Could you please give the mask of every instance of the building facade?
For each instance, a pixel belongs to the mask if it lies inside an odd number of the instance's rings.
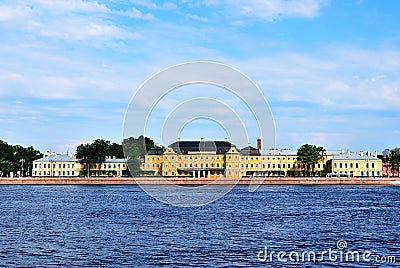
[[[35,177],[75,177],[79,176],[79,173],[83,166],[82,165],[79,159],[77,159],[71,154],[62,155],[58,155],[54,153],[46,153],[43,158],[34,161],[33,166],[32,175]]]
[[[341,174],[347,174],[351,177],[378,177],[382,176],[382,160],[378,158],[376,152],[373,156],[369,151],[366,155],[362,152],[356,153],[348,153],[338,155],[333,157],[332,159],[328,161],[328,168],[332,173]]]
[[[165,149],[159,148],[152,148],[145,157],[141,169],[147,175],[170,177],[215,178],[231,178],[254,177],[281,176],[304,176],[305,172],[305,168],[303,164],[297,160],[297,153],[285,153],[282,151],[271,150],[268,154],[261,154],[261,140],[257,141],[258,148],[254,148],[249,144],[246,148],[239,149],[234,145],[227,141],[181,141],[179,140]],[[322,174],[330,172],[337,173],[348,173],[352,176],[382,176],[382,161],[376,157],[370,155],[367,157],[353,155],[348,158],[342,150],[340,153],[330,153],[326,152],[316,165],[307,173]]]
[[[47,152],[42,158],[34,161],[33,164],[32,177],[57,177],[100,176],[106,177],[113,176],[123,176],[127,169],[126,159],[117,159],[114,157],[106,156],[101,162],[95,159],[88,161],[84,159],[77,159],[73,154],[60,155]]]

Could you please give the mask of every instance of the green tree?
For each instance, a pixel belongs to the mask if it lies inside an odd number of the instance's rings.
[[[388,157],[390,165],[391,165],[392,172],[393,174],[396,169],[398,173],[399,178],[400,176],[400,148],[395,147],[397,148],[391,149]]]
[[[82,160],[87,171],[86,174],[89,178],[90,176],[90,166],[93,162],[94,161],[90,144],[88,143],[84,144],[82,144],[77,147],[76,152],[76,157],[82,159]]]
[[[137,138],[131,137],[124,139],[122,144],[123,146],[123,152],[125,156],[128,160],[128,164],[129,170],[132,176],[136,176],[140,175],[140,166],[147,152],[150,148],[154,147],[154,141],[148,137],[140,136]]]
[[[41,157],[41,153],[37,150],[36,150],[31,146],[26,148],[20,145],[16,145],[12,146],[1,140],[0,141],[0,170],[1,176],[6,176],[13,172],[15,173],[19,171],[24,171],[24,175],[31,175],[32,169],[33,161],[38,159]]]
[[[318,164],[319,161],[323,159],[325,150],[323,147],[318,147],[314,145],[306,144],[304,144],[298,149],[297,154],[297,160],[303,164],[306,168],[307,171],[313,170],[315,165]]]

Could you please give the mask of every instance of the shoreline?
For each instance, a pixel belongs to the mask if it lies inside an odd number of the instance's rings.
[[[400,178],[396,177],[384,178],[336,178],[314,177],[277,177],[255,178],[243,178],[239,179],[221,178],[217,179],[211,178],[172,178],[152,177],[120,178],[106,177],[100,178],[96,177],[88,178],[72,178],[62,177],[58,178],[30,177],[25,178],[0,178],[0,185],[140,185],[204,185],[208,184],[219,185],[248,185],[252,184],[257,185],[316,185],[365,185],[388,186],[400,186]]]

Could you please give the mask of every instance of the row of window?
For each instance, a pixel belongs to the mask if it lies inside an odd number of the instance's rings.
[[[110,169],[112,168],[116,169],[118,167],[119,170],[121,168],[121,164],[115,165],[117,164],[104,164],[104,169],[107,169],[107,165],[109,170]],[[125,168],[125,164],[122,164],[122,168],[124,169]]]
[[[185,159],[185,160],[189,159],[190,160],[194,160],[192,159],[197,160],[198,158],[198,156],[193,156],[195,157],[189,156],[178,156],[177,159],[180,160]],[[216,159],[217,160],[221,160],[221,157],[219,156],[210,156],[211,161],[212,160]],[[209,158],[208,156],[202,157],[204,156],[200,156],[200,159],[206,158],[204,159],[208,160]],[[170,159],[173,160],[176,158],[173,156],[171,156]],[[165,156],[165,159],[167,160],[170,158],[167,156]],[[151,160],[154,160],[154,156],[153,159]]]
[[[202,163],[198,165],[196,162],[195,164],[189,163],[189,165],[186,162],[183,166],[181,163],[177,165],[181,168],[184,166],[186,169],[189,166],[191,168],[193,167],[198,168],[196,167],[205,168],[211,167],[212,168],[216,167],[217,168],[223,167],[226,165],[218,163],[217,162],[214,166],[214,163],[211,163],[210,165],[207,163],[204,164]],[[166,169],[167,168],[169,167],[169,163],[165,163],[164,165]],[[175,165],[173,164],[170,165],[173,167],[175,167]],[[150,165],[147,166],[150,168]],[[154,163],[153,166],[154,168]]]
[[[336,168],[338,168],[339,165],[339,168],[353,168],[355,166],[356,169],[360,168],[359,167],[359,163],[355,163],[355,165],[352,164],[354,163],[335,163],[334,166]],[[375,163],[371,163],[371,168],[375,168]],[[369,168],[369,163],[366,163],[366,168]]]
[[[170,172],[166,171],[164,175],[167,176],[176,176],[174,175],[181,176],[193,176],[193,173],[195,176],[198,175],[198,172],[194,172],[180,171],[176,172],[172,171]],[[205,174],[200,172],[200,174],[204,176],[206,175],[215,176],[219,176],[223,174],[222,172],[218,171],[210,171],[209,173]]]
[[[121,169],[121,164],[104,164],[104,169],[110,169],[114,168],[115,170],[118,166],[118,169]],[[41,169],[43,165],[43,168],[51,168],[51,164],[44,163],[44,165],[35,163],[34,167],[37,168]],[[63,163],[65,164],[58,164],[58,168],[65,168],[69,169],[70,168],[74,168],[75,165],[73,164],[67,164]],[[53,168],[56,168],[57,165],[54,162],[53,164]],[[122,164],[122,168],[124,169],[126,167],[125,164]]]
[[[34,171],[33,174],[34,176],[75,176],[75,172],[73,171],[57,171],[59,172],[53,171],[53,174],[51,175],[50,171],[42,171],[44,172],[38,171]]]
[[[63,163],[65,164],[58,164],[58,167],[61,168],[74,168],[74,164],[67,164]],[[51,164],[48,164],[44,163],[43,166],[43,168],[51,168]],[[42,168],[42,164],[39,164],[35,163],[34,167],[37,168]],[[53,168],[56,168],[56,164],[54,162],[53,164]]]
[[[375,176],[375,172],[374,171],[368,172],[360,171],[359,175],[362,176],[373,176],[373,177]],[[346,171],[340,171],[339,174],[348,174],[348,172]],[[377,171],[376,174],[376,176],[381,176],[381,172],[379,171]],[[356,173],[355,175],[357,175]]]

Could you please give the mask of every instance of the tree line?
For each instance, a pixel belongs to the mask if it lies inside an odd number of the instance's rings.
[[[131,137],[123,140],[122,143],[117,143],[101,139],[96,139],[90,143],[80,144],[76,149],[76,157],[81,159],[86,166],[92,164],[96,163],[98,167],[105,162],[106,157],[128,158],[128,166],[138,174],[132,174],[133,175],[139,175],[139,171],[141,160],[150,148],[154,147],[154,141],[147,137],[140,136],[137,138]],[[13,173],[15,177],[18,173],[24,176],[32,176],[33,161],[42,158],[43,154],[38,150],[34,149],[32,146],[28,147],[24,147],[20,145],[10,145],[0,139],[0,177],[6,177]],[[100,170],[97,170],[97,175],[100,174]]]
[[[129,167],[129,170],[133,171],[131,175],[135,176],[139,175],[140,169],[141,159],[143,159],[148,150],[154,146],[154,141],[148,137],[140,136],[137,138],[131,137],[123,140],[121,144],[115,143],[111,143],[110,141],[99,139],[94,140],[92,143],[80,144],[76,150],[76,157],[81,158],[85,166],[85,170],[83,171],[83,175],[95,175],[100,176],[100,170],[101,164],[105,162],[106,157],[127,158],[127,163]],[[97,171],[94,170],[90,171],[90,168],[94,163],[97,168]]]
[[[397,170],[397,174],[400,178],[400,148],[396,147],[396,148],[390,150],[388,149],[383,152],[384,157],[384,161],[386,161],[390,164],[390,168],[393,175]]]
[[[42,156],[41,152],[33,148],[32,146],[28,147],[24,147],[20,145],[10,145],[4,141],[0,140],[0,176],[8,176],[12,173],[15,175],[20,174],[24,176],[30,176],[32,173],[32,165],[33,161],[38,159]]]

